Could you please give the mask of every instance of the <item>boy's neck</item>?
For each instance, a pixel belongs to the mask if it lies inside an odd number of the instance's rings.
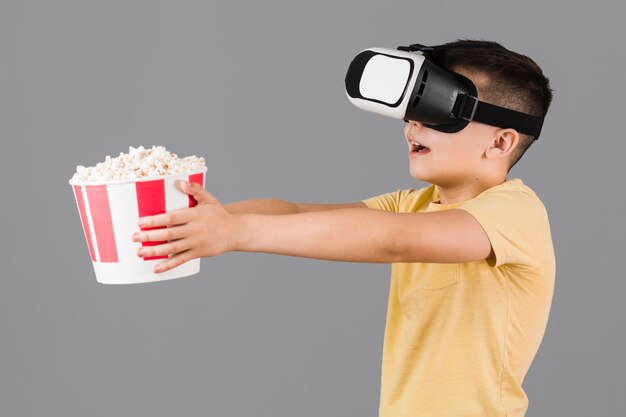
[[[441,204],[453,204],[466,201],[472,199],[484,191],[497,185],[501,184],[508,180],[505,178],[501,179],[482,182],[478,180],[470,183],[467,183],[450,186],[444,186],[436,185],[438,189],[439,199],[436,203]]]

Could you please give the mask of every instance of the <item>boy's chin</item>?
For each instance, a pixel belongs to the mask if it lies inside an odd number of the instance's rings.
[[[434,184],[433,179],[428,177],[413,175],[410,176],[416,181],[418,181],[430,184]]]
[[[424,173],[417,170],[410,169],[410,176],[414,179],[418,181],[429,182],[431,182],[432,178]]]
[[[434,184],[435,185],[440,183],[442,179],[442,178],[435,175],[429,175],[429,173],[418,170],[410,170],[410,175],[414,180],[419,181],[430,184]]]

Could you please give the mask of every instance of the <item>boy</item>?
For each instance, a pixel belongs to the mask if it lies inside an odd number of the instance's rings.
[[[416,142],[429,149],[408,154],[411,177],[432,184],[426,188],[395,191],[350,204],[304,204],[272,199],[249,200],[223,206],[199,185],[180,183],[181,189],[199,201],[197,207],[140,219],[140,226],[170,226],[164,229],[136,233],[134,241],[170,241],[162,245],[141,248],[138,256],[174,255],[156,268],[162,272],[195,257],[213,256],[229,251],[253,251],[338,261],[392,263],[391,279],[383,351],[380,409],[380,417],[524,417],[529,402],[521,385],[544,335],[551,304],[555,275],[555,260],[547,214],[541,200],[519,179],[506,179],[507,174],[535,139],[514,129],[496,127],[474,121],[457,133],[445,133],[428,128],[416,120],[407,120],[403,133],[410,151]],[[447,45],[474,45],[471,49],[448,49],[428,57],[435,64],[468,77],[478,88],[478,100],[543,117],[553,97],[548,80],[533,60],[515,53],[494,42],[461,40]]]

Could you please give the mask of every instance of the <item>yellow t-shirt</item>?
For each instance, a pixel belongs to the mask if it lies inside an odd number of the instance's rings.
[[[432,185],[419,189],[400,190],[363,200],[369,208],[393,212],[428,212],[456,208],[466,210],[477,219],[490,239],[495,255],[487,260],[463,263],[392,263],[389,298],[383,349],[379,416],[384,417],[523,417],[528,407],[528,399],[521,385],[544,335],[550,310],[555,280],[555,259],[547,213],[543,204],[534,192],[519,179],[510,179],[483,192],[470,200],[452,204],[439,204],[438,186]]]

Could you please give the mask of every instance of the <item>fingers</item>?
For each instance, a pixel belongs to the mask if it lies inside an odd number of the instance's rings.
[[[201,184],[184,181],[180,180],[178,183],[180,188],[186,193],[193,197],[199,204],[214,203],[218,203],[218,200],[205,189]]]
[[[180,253],[190,249],[191,246],[187,238],[178,240],[159,245],[151,246],[146,246],[140,247],[137,251],[137,255],[141,257],[147,258]]]
[[[190,208],[186,208],[152,216],[143,217],[138,220],[138,224],[141,228],[165,226],[172,226],[187,223],[192,217],[194,212]]]
[[[160,273],[176,267],[194,258],[191,250],[187,250],[183,252],[178,253],[169,259],[155,266],[154,271],[156,273]]]
[[[188,236],[189,234],[188,228],[184,226],[177,226],[173,227],[168,227],[159,229],[149,230],[145,230],[137,232],[132,235],[131,240],[135,242],[160,242],[174,240],[183,238]]]

